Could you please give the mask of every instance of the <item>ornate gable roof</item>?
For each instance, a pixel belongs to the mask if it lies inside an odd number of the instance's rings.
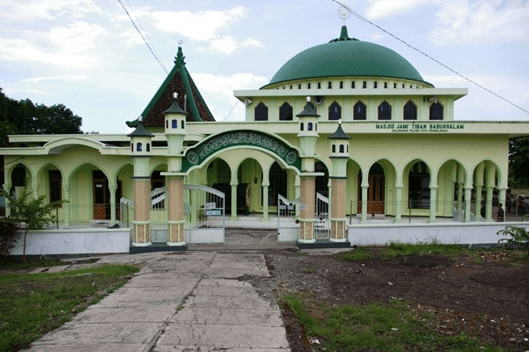
[[[215,120],[186,68],[181,46],[179,47],[177,55],[174,61],[175,65],[162,84],[141,115],[144,127],[164,127],[164,112],[173,104],[173,93],[178,93],[177,103],[189,113],[186,120],[190,122],[197,121],[215,121]],[[129,127],[136,127],[138,124],[138,119],[126,122]]]

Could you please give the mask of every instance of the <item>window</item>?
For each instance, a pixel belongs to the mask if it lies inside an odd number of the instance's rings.
[[[166,129],[168,129],[168,125],[169,121],[168,120],[164,121],[166,122],[165,125]]]
[[[337,120],[341,119],[341,108],[339,104],[336,101],[332,103],[329,108],[328,117],[329,120]]]
[[[430,107],[430,120],[443,120],[443,106],[439,103],[438,102],[433,104]]]
[[[362,88],[365,89],[367,88],[367,82],[365,81],[363,81],[363,85]]]
[[[344,81],[340,81],[339,88],[342,89],[343,89],[343,85],[344,87],[343,82]]]
[[[340,143],[339,150],[340,153],[344,153],[344,146],[345,145],[341,144]]]
[[[356,120],[366,120],[366,106],[360,101],[355,104],[354,109],[353,119]]]
[[[293,120],[293,109],[291,105],[285,102],[280,108],[279,111],[279,120],[282,121],[289,121]]]
[[[321,82],[318,82],[317,87],[319,89],[321,89]]]
[[[62,199],[62,181],[61,174],[59,170],[49,170],[49,186],[50,202],[54,202],[59,201]]]
[[[298,84],[298,89],[301,89],[301,84]]]
[[[173,119],[171,123],[172,123],[172,128],[175,129],[177,128],[177,120],[175,119]]]
[[[355,82],[353,81],[351,85],[351,88],[354,89],[355,89]]]
[[[131,143],[131,152],[135,151],[134,150],[134,145],[135,144]]]
[[[255,108],[255,121],[267,121],[268,119],[268,109],[266,105],[262,102],[260,102]]]
[[[328,89],[332,89],[332,82],[328,82]]]
[[[375,81],[374,83],[374,87],[376,90],[378,86],[378,82]]]
[[[394,83],[393,86],[394,89],[398,88],[397,87],[397,83]]]
[[[411,101],[409,101],[405,104],[403,113],[404,119],[405,120],[417,120],[417,108],[415,104]]]
[[[304,131],[304,123],[302,123],[304,122],[300,123],[300,131]]]
[[[384,82],[384,88],[388,88],[388,83],[386,82]]]
[[[137,152],[142,152],[142,143],[137,143]]]
[[[308,83],[307,88],[307,89],[311,89],[311,83]]]
[[[313,129],[313,123],[311,122],[310,121],[307,125],[307,129],[308,131],[312,131]]]
[[[430,191],[429,187],[430,179],[430,174],[426,165],[424,162],[416,162],[412,167],[409,173],[409,205],[410,209],[430,209]]]
[[[184,129],[185,127],[185,121],[183,120],[181,120],[181,128]]]
[[[146,152],[150,152],[150,143],[147,143],[146,148]]]
[[[336,145],[334,144],[332,144],[332,153],[336,153]]]
[[[379,105],[378,110],[378,120],[391,120],[391,106],[385,101]]]

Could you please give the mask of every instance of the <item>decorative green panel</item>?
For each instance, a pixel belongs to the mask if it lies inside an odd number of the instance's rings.
[[[257,131],[241,130],[236,131],[231,131],[222,133],[201,143],[194,147],[187,150],[182,165],[182,172],[186,172],[191,167],[202,164],[208,157],[226,148],[237,146],[251,146],[265,149],[275,154],[287,164],[295,167],[301,171],[301,160],[296,150],[290,147],[284,142],[269,135]]]

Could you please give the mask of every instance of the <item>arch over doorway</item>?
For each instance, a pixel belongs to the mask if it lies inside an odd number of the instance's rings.
[[[187,172],[190,168],[200,165],[211,156],[225,149],[235,147],[248,147],[260,149],[266,151],[275,155],[286,163],[285,164],[301,171],[301,159],[298,150],[290,146],[284,141],[274,136],[257,131],[249,130],[237,130],[235,131],[229,131],[218,134],[211,137],[193,147],[188,149],[185,155],[182,165],[182,171]]]

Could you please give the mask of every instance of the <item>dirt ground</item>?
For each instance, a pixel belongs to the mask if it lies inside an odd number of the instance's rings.
[[[413,309],[418,312],[425,310],[434,314],[438,318],[434,326],[440,333],[449,335],[464,331],[494,342],[510,351],[529,351],[529,261],[515,264],[504,262],[505,257],[511,256],[510,252],[494,253],[480,252],[481,260],[464,257],[453,259],[436,255],[411,256],[406,258],[384,259],[373,258],[358,262],[345,262],[331,255],[318,255],[289,251],[265,254],[271,278],[248,278],[263,296],[273,299],[283,293],[295,291],[312,291],[316,298],[329,304],[346,304],[361,305],[373,302],[388,302],[391,298],[410,302]],[[310,345],[299,322],[293,313],[286,308],[283,312],[283,318],[293,351],[319,351],[318,346]]]

